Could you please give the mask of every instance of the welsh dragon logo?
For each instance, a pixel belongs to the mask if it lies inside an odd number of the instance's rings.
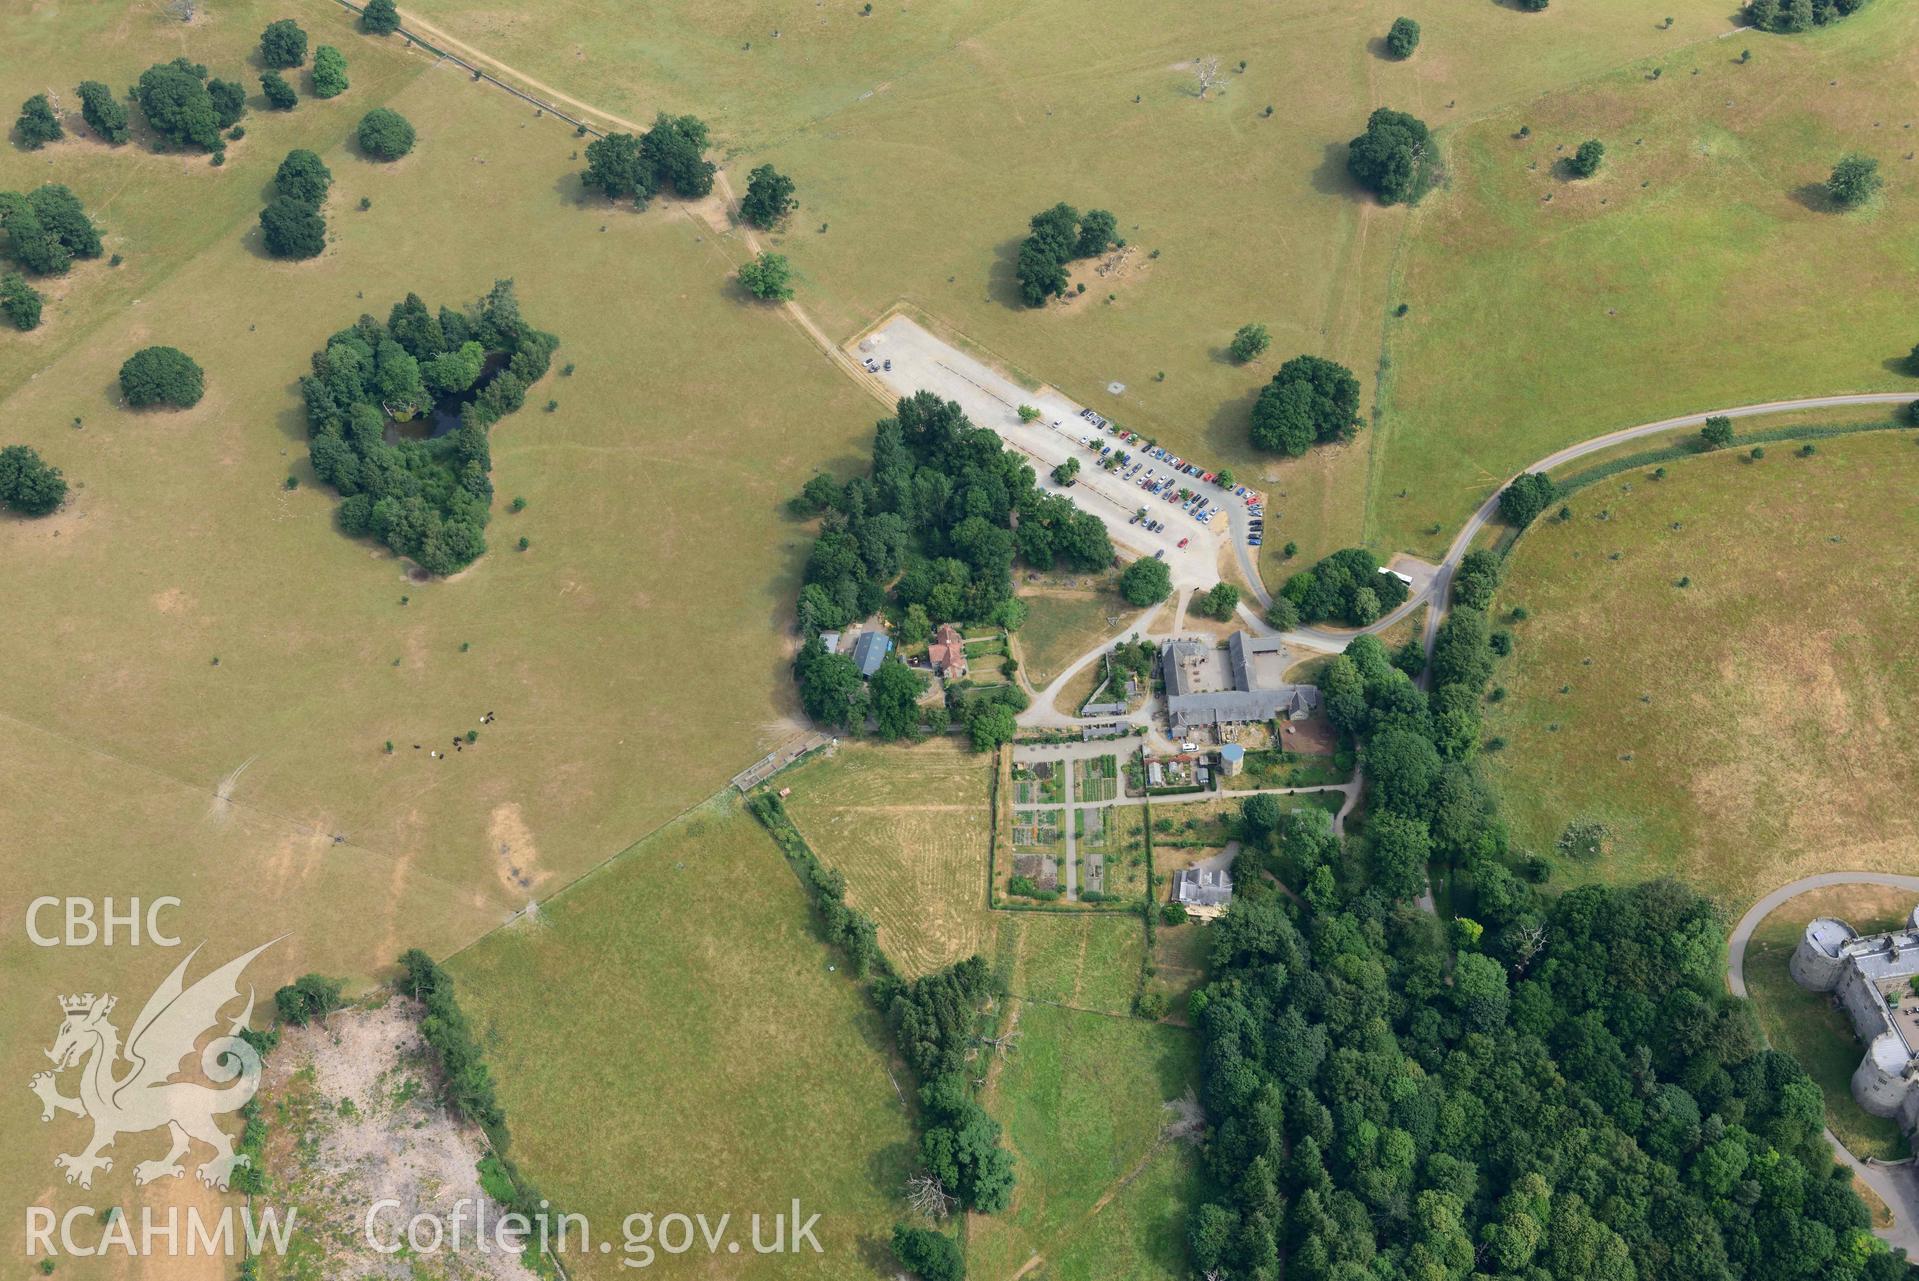
[[[118,1029],[108,1019],[118,998],[90,993],[60,998],[64,1018],[53,1047],[45,1052],[55,1068],[35,1074],[29,1088],[43,1103],[43,1123],[61,1111],[94,1121],[93,1138],[80,1153],[56,1155],[55,1165],[66,1171],[66,1181],[88,1189],[96,1170],[112,1170],[112,1158],[101,1155],[121,1135],[167,1128],[172,1147],[161,1159],[139,1162],[134,1171],[137,1184],[184,1174],[181,1160],[195,1140],[214,1149],[214,1157],[196,1168],[199,1179],[210,1187],[227,1190],[233,1171],[248,1162],[214,1120],[245,1105],[259,1088],[260,1055],[238,1035],[250,1018],[255,998],[249,986],[244,1009],[200,1053],[201,1072],[222,1089],[189,1080],[173,1080],[202,1035],[218,1027],[220,1010],[241,996],[238,978],[251,961],[273,943],[269,941],[186,986],[185,974],[198,949],[189,954],[147,1000],[122,1045]],[[75,1067],[81,1068],[78,1098],[60,1094],[55,1077]]]

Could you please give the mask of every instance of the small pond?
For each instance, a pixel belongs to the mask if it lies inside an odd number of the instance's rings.
[[[388,444],[396,444],[403,440],[422,441],[443,437],[460,427],[463,408],[476,399],[482,391],[507,364],[508,358],[504,353],[490,353],[476,382],[466,391],[440,398],[429,411],[405,422],[387,421],[384,437]]]

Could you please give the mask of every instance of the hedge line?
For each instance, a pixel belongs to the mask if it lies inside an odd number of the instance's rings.
[[[554,1218],[560,1213],[521,1172],[508,1155],[510,1137],[505,1112],[497,1100],[494,1082],[477,1040],[455,997],[453,979],[425,951],[411,948],[399,958],[403,973],[396,987],[404,994],[419,1000],[426,1009],[421,1025],[422,1036],[441,1074],[444,1103],[454,1115],[477,1124],[486,1135],[512,1195],[500,1199],[506,1208],[536,1222],[541,1214]]]

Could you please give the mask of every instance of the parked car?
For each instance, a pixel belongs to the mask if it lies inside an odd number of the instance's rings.
[[[1178,547],[1183,549],[1188,546],[1190,539],[1188,538],[1182,538],[1177,545]]]

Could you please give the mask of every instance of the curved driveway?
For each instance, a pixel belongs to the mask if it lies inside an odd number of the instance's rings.
[[[1829,1128],[1824,1132],[1837,1157],[1883,1200],[1894,1215],[1891,1227],[1876,1233],[1891,1246],[1905,1249],[1913,1258],[1919,1258],[1919,1169],[1913,1164],[1888,1165],[1855,1157]],[[1734,996],[1748,996],[1744,973],[1745,950],[1757,925],[1781,905],[1808,891],[1831,886],[1860,885],[1882,886],[1919,892],[1919,876],[1861,872],[1837,872],[1814,875],[1790,883],[1761,898],[1741,918],[1729,936],[1728,984]]]

